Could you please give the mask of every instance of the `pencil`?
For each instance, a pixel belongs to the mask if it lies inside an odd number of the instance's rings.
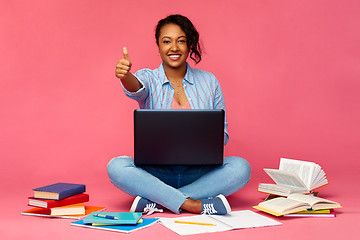
[[[175,221],[175,223],[188,224],[202,225],[211,226],[215,226],[215,224],[207,223],[194,222],[180,221]]]

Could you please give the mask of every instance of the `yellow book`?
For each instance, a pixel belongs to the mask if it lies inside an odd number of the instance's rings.
[[[313,211],[306,210],[298,212],[296,213],[303,214],[326,214],[330,213],[330,209],[323,209],[319,210],[311,210]]]
[[[322,217],[320,218],[327,217],[335,217],[335,213],[334,209],[324,209],[322,210],[304,211],[294,213],[290,214],[283,215],[283,217],[308,217],[306,218],[313,217],[318,217],[316,218]]]

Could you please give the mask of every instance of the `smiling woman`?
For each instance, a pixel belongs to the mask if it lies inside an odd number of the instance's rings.
[[[160,40],[159,42],[160,38],[161,30],[162,32],[164,26],[169,25],[177,25],[185,35],[186,40],[186,44],[190,52],[190,58],[194,60],[196,64],[197,63],[201,62],[201,55],[202,53],[201,48],[199,42],[199,34],[198,32],[192,23],[189,19],[180,15],[171,15],[159,21],[155,32],[155,37],[157,45],[159,46]]]
[[[187,97],[184,91],[182,81],[184,79],[187,69],[186,61],[188,57],[189,53],[189,49],[187,45],[186,36],[185,32],[181,29],[179,25],[173,24],[166,24],[161,28],[158,43],[159,48],[159,52],[163,62],[163,67],[167,77],[170,82],[176,93],[174,97],[177,102],[181,105],[184,105],[188,103]]]
[[[147,69],[141,69],[134,74],[130,72],[132,65],[126,47],[123,52],[124,58],[120,60],[116,66],[116,75],[121,81],[125,94],[138,102],[140,108],[151,109],[225,109],[224,97],[219,83],[213,74],[202,70],[191,68],[187,62],[188,56],[197,63],[201,61],[201,49],[199,43],[199,34],[189,19],[180,15],[171,15],[159,21],[156,29],[155,36],[162,62],[159,68],[153,70]],[[136,197],[130,211],[143,212],[149,212],[160,211],[159,208],[164,207],[178,214],[180,209],[195,213],[216,214],[228,214],[231,210],[230,206],[225,197],[239,190],[246,185],[250,178],[251,169],[247,161],[239,157],[225,157],[223,166],[148,166],[138,167],[134,165],[134,159],[130,157],[118,157],[111,160],[108,165],[108,173],[111,181],[116,187],[129,194]],[[228,143],[227,123],[225,119],[224,130],[224,144]]]

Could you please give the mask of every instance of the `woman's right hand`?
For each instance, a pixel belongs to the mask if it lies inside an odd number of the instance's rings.
[[[116,77],[120,78],[121,81],[123,85],[127,90],[131,92],[135,92],[139,90],[142,86],[141,84],[135,76],[130,72],[132,64],[129,57],[126,47],[124,47],[123,50],[123,57],[118,63],[116,66],[116,70],[115,73]]]
[[[116,66],[116,77],[120,78],[122,80],[126,80],[132,75],[130,71],[132,66],[128,53],[126,46],[123,49],[123,57],[118,63]]]

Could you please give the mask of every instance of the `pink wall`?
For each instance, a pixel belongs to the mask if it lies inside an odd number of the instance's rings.
[[[127,46],[135,70],[146,67],[155,68],[160,64],[153,31],[157,21],[170,13],[180,13],[189,17],[198,28],[206,53],[198,67],[212,72],[218,77],[226,97],[230,136],[226,154],[244,156],[253,166],[255,176],[262,174],[262,167],[277,167],[280,156],[315,161],[324,167],[327,172],[359,166],[360,106],[360,32],[359,1],[312,0],[298,1],[267,1],[263,0],[243,1],[201,1],[185,0],[181,2],[157,1],[98,1],[33,1],[3,1],[0,10],[0,105],[2,114],[0,120],[0,157],[3,164],[0,170],[0,181],[24,181],[31,178],[46,179],[50,177],[57,178],[76,175],[81,179],[89,178],[100,171],[105,177],[105,168],[109,159],[117,155],[132,155],[132,110],[138,106],[123,95],[119,82],[114,75],[115,64],[122,55],[122,47]]]

